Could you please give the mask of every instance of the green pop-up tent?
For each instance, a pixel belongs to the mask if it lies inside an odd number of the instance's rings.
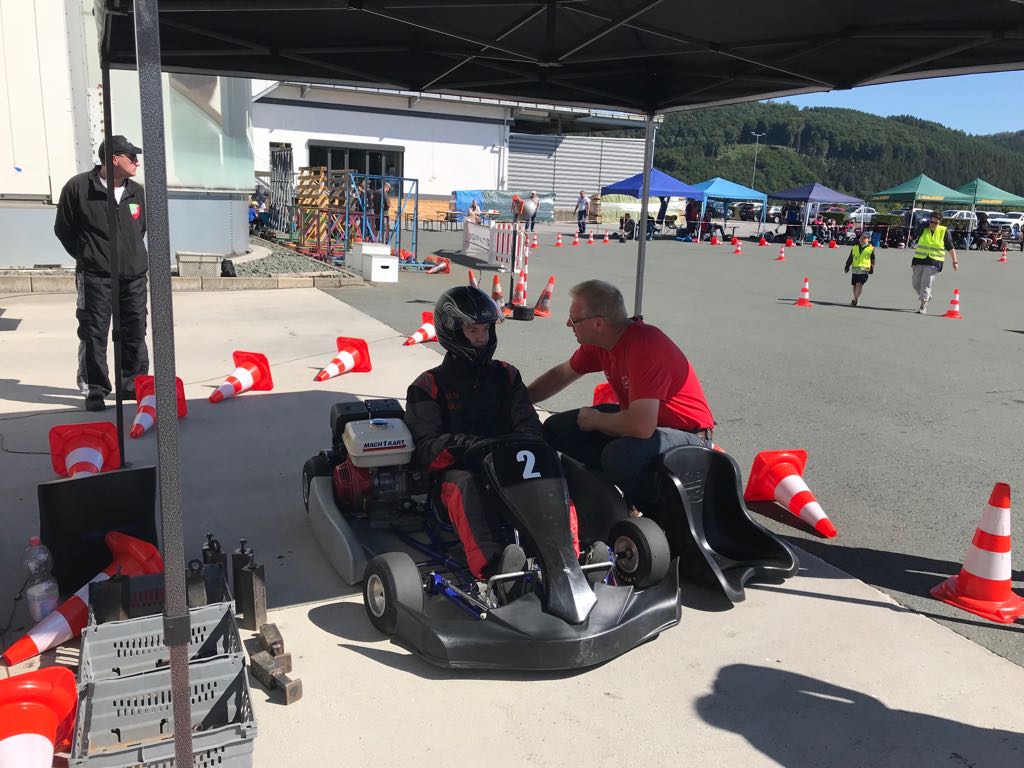
[[[888,201],[911,202],[916,207],[916,201],[943,203],[971,204],[972,197],[944,185],[923,174],[899,185],[883,191],[869,195],[868,199],[874,201]]]
[[[1024,206],[1024,197],[1003,190],[979,178],[975,179],[958,188],[957,191],[968,196],[971,202],[972,222],[978,205],[995,206]],[[970,232],[968,232],[968,247],[970,247]]]

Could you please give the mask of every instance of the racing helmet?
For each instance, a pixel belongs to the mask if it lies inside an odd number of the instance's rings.
[[[458,286],[445,291],[436,302],[434,309],[434,324],[439,343],[448,352],[468,362],[483,365],[490,361],[496,348],[497,340],[494,324],[503,318],[494,300],[480,289],[470,286]],[[483,347],[474,347],[468,340],[462,330],[464,326],[480,323],[490,323],[488,344]]]

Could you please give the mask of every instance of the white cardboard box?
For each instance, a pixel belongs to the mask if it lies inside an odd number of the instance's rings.
[[[392,255],[389,246],[385,244],[367,243],[357,243],[354,253],[359,265],[353,264],[352,268],[357,269],[364,279],[373,282],[390,283],[397,283],[399,270],[398,257]]]

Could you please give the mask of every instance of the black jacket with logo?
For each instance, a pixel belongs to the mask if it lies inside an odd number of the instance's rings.
[[[414,462],[430,471],[441,471],[456,463],[461,453],[477,439],[515,433],[542,436],[541,425],[518,370],[508,363],[493,360],[482,366],[472,365],[447,353],[441,365],[420,375],[407,390],[406,421],[415,442]]]
[[[77,270],[102,276],[110,276],[110,242],[108,230],[106,189],[99,176],[99,165],[91,170],[72,177],[64,186],[60,195],[54,228],[54,232],[67,252],[75,258]],[[144,187],[128,178],[118,208],[118,239],[120,258],[120,274],[124,277],[139,277],[148,271],[148,255],[144,240],[146,229],[146,212]]]

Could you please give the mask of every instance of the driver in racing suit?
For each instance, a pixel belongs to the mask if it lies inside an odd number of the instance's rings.
[[[416,446],[412,461],[432,473],[440,473],[440,502],[445,507],[463,545],[470,571],[479,579],[524,568],[526,558],[519,546],[503,544],[499,519],[482,501],[480,485],[474,473],[458,466],[459,458],[479,439],[517,433],[542,437],[542,427],[518,370],[510,364],[492,359],[497,343],[495,324],[501,316],[494,300],[477,288],[460,285],[443,293],[434,307],[434,323],[439,343],[447,351],[441,365],[419,375],[407,391],[406,422]]]

